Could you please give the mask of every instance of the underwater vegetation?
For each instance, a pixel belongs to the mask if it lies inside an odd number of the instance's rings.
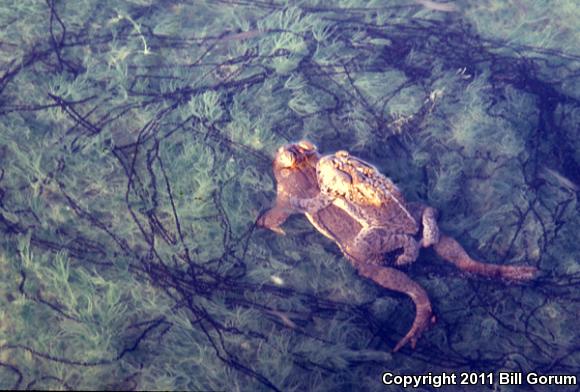
[[[580,167],[580,94],[579,9],[574,2],[513,1],[443,2],[421,0],[305,2],[129,0],[125,2],[65,1],[26,2],[10,0],[0,3],[0,389],[337,390],[384,390],[380,376],[386,371],[401,374],[508,371],[545,374],[579,374],[580,248],[578,244]],[[439,225],[476,258],[499,264],[518,263],[538,266],[542,275],[531,284],[517,285],[465,276],[426,251],[404,271],[428,291],[438,322],[413,349],[389,352],[411,324],[415,312],[408,298],[383,290],[357,275],[335,245],[315,232],[302,217],[290,218],[281,237],[255,226],[259,213],[270,207],[275,192],[271,161],[278,145],[305,138],[314,141],[324,152],[345,149],[370,162],[395,181],[410,201],[422,201],[440,210]],[[488,389],[513,390],[496,384]]]

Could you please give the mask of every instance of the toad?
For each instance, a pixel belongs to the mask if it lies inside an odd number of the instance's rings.
[[[413,262],[417,259],[421,247],[432,247],[440,257],[466,272],[489,277],[518,281],[532,279],[537,273],[536,267],[487,264],[472,259],[458,242],[439,231],[436,220],[437,213],[433,208],[417,203],[408,203],[394,183],[371,165],[345,151],[341,151],[321,157],[314,145],[306,140],[279,147],[273,163],[274,174],[277,182],[277,194],[275,205],[258,219],[257,224],[281,234],[285,233],[280,227],[292,213],[303,213],[318,231],[333,241],[361,275],[372,280],[387,289],[403,293],[409,296],[415,304],[416,314],[413,324],[405,336],[398,342],[393,351],[397,351],[408,343],[414,348],[421,334],[435,322],[430,301],[424,289],[396,267]],[[385,254],[401,249],[401,253],[391,265],[385,265]]]

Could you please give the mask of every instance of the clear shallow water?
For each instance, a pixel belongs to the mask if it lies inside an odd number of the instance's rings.
[[[574,2],[527,2],[438,5],[434,2],[303,4],[298,8],[257,2],[195,3],[133,1],[125,3],[4,3],[0,8],[0,242],[0,386],[4,388],[163,389],[212,390],[380,390],[383,371],[400,375],[475,371],[578,375],[578,282],[579,89],[578,12]],[[427,251],[405,271],[428,291],[439,321],[412,349],[389,353],[411,324],[415,312],[408,298],[381,289],[358,275],[336,248],[299,216],[285,224],[286,237],[255,228],[255,219],[275,198],[271,159],[279,144],[309,138],[325,153],[344,148],[372,163],[397,183],[410,200],[427,202],[441,211],[440,225],[476,258],[497,263],[529,263],[543,271],[534,283],[519,285],[464,276]],[[502,390],[543,389],[547,387],[495,385],[484,388]]]

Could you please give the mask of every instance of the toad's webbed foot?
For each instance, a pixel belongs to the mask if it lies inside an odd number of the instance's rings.
[[[530,280],[534,278],[538,275],[539,271],[537,267],[524,265],[519,266],[509,265],[501,265],[497,267],[499,267],[501,271],[501,277],[505,279],[512,280]]]
[[[403,293],[409,296],[415,304],[416,314],[414,321],[410,329],[404,337],[398,342],[393,351],[396,352],[408,343],[414,348],[423,331],[427,330],[435,321],[435,317],[432,312],[431,304],[427,295],[424,289],[412,280],[403,272],[392,268],[363,263],[359,264],[354,264],[360,275],[367,277],[387,289]]]
[[[538,268],[525,265],[521,266],[489,264],[480,262],[473,259],[468,255],[460,244],[452,238],[444,235],[442,235],[439,243],[435,244],[434,249],[442,258],[458,267],[460,269],[467,272],[494,278],[500,278],[519,281],[533,279],[538,273]]]

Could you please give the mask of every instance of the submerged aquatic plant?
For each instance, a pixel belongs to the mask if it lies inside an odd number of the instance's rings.
[[[577,190],[580,180],[577,34],[565,9],[542,4],[509,5],[520,20],[516,36],[505,22],[510,15],[490,13],[499,3],[456,4],[454,12],[443,12],[428,2],[316,2],[290,7],[273,2],[203,3],[131,1],[121,5],[93,2],[2,2],[0,13],[0,388],[249,390],[254,388],[281,390],[380,389],[380,374],[387,368],[399,374],[471,370],[500,370],[578,373],[580,357],[575,340],[579,297]],[[442,211],[441,224],[479,258],[491,261],[526,260],[540,267],[545,273],[535,286],[515,287],[487,281],[464,279],[427,255],[408,269],[432,295],[440,323],[421,341],[417,351],[393,356],[387,353],[414,316],[409,302],[391,296],[356,275],[335,247],[301,219],[290,220],[286,238],[255,229],[254,220],[274,196],[270,157],[280,144],[306,137],[326,151],[346,148],[372,162],[394,179],[411,199],[425,201]],[[524,17],[541,14],[550,18],[547,37],[537,32]]]

